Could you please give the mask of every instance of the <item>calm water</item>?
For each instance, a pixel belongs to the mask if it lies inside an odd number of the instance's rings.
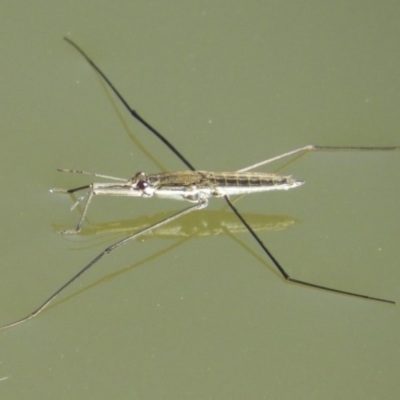
[[[56,167],[78,168],[127,178],[139,170],[151,172],[159,170],[133,143],[128,132],[134,132],[167,170],[181,170],[183,165],[123,112],[124,126],[95,75],[80,56],[61,40],[67,32],[91,55],[139,111],[172,140],[197,168],[231,171],[309,143],[337,145],[399,145],[397,76],[399,27],[392,18],[396,10],[366,2],[363,9],[310,3],[286,6],[267,2],[260,7],[230,1],[229,6],[172,4],[140,2],[94,8],[90,3],[56,5],[45,1],[40,11],[9,5],[0,16],[2,58],[2,134],[1,158],[3,249],[0,320],[7,322],[26,314],[105,247],[122,236],[117,222],[178,210],[182,203],[120,199],[95,199],[86,236],[62,237],[56,231],[75,225],[79,213],[70,211],[71,199],[48,193],[51,187],[74,187],[88,182],[84,177],[56,173]],[[338,386],[343,398],[393,398],[399,389],[395,374],[399,367],[398,308],[285,284],[246,233],[238,232],[234,239],[222,233],[218,221],[232,221],[225,214],[223,201],[214,201],[207,213],[199,215],[198,236],[164,234],[125,247],[104,260],[35,320],[1,334],[1,391],[6,399],[81,399],[138,398],[155,399],[338,398]],[[254,223],[261,222],[261,238],[294,277],[400,301],[398,262],[399,219],[397,201],[400,154],[323,154],[309,155],[284,169],[307,183],[292,192],[247,197],[236,204]],[[188,220],[174,230],[187,233],[197,220]]]

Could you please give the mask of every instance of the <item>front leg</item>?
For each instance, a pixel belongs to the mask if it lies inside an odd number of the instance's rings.
[[[76,234],[80,232],[83,224],[83,222],[86,216],[89,205],[95,193],[94,192],[92,185],[87,185],[82,187],[66,190],[68,189],[52,189],[51,192],[56,193],[60,193],[71,194],[79,190],[85,189],[88,188],[90,189],[86,195],[87,199],[86,203],[85,204],[81,215],[77,225],[75,229],[71,229],[65,230],[60,233],[65,234]]]

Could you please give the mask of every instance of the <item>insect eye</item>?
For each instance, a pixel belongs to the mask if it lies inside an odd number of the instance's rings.
[[[143,180],[139,180],[137,183],[137,187],[142,190],[146,189],[149,185],[149,183],[147,181]]]

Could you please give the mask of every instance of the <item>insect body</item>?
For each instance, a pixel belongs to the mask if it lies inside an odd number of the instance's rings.
[[[159,197],[179,199],[179,198],[193,202],[197,202],[199,197],[222,197],[226,195],[236,195],[256,193],[275,190],[287,190],[298,186],[304,183],[303,181],[297,181],[289,176],[282,176],[274,174],[254,172],[224,172],[190,171],[182,171],[184,172],[167,173],[163,173],[151,175],[146,175],[142,173],[137,174],[139,181],[137,185],[145,185],[144,195],[151,194]]]
[[[168,172],[148,175],[142,172],[138,172],[134,177],[124,184],[112,184],[96,183],[92,184],[92,190],[95,195],[106,195],[136,197],[156,197],[195,202],[200,198],[222,197],[226,195],[236,195],[256,193],[275,190],[287,190],[301,185],[305,182],[292,179],[292,177],[266,173],[234,172],[219,172],[219,173],[203,171],[183,171],[172,173]]]
[[[229,172],[220,172],[194,171],[167,172],[147,175],[143,172],[138,172],[130,179],[125,182],[122,178],[118,178],[74,170],[60,170],[64,172],[81,173],[122,181],[122,183],[94,183],[73,189],[53,189],[52,192],[65,193],[73,193],[88,188],[87,200],[76,228],[62,232],[66,234],[75,234],[80,231],[87,213],[89,206],[94,195],[133,197],[140,197],[149,198],[153,196],[166,199],[182,200],[197,204],[201,208],[208,206],[208,199],[212,197],[222,197],[234,195],[240,195],[279,190],[288,190],[302,185],[304,181],[294,179],[290,176],[283,176],[275,174],[258,172],[248,172],[249,168],[256,167],[250,166],[245,171]]]

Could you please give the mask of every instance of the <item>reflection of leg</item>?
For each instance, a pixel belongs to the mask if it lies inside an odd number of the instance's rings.
[[[275,161],[282,159],[289,156],[304,152],[317,151],[396,151],[400,150],[400,146],[385,147],[381,147],[349,146],[328,146],[310,145],[305,146],[280,155],[266,160],[252,165],[248,167],[239,170],[236,172],[245,172]]]

